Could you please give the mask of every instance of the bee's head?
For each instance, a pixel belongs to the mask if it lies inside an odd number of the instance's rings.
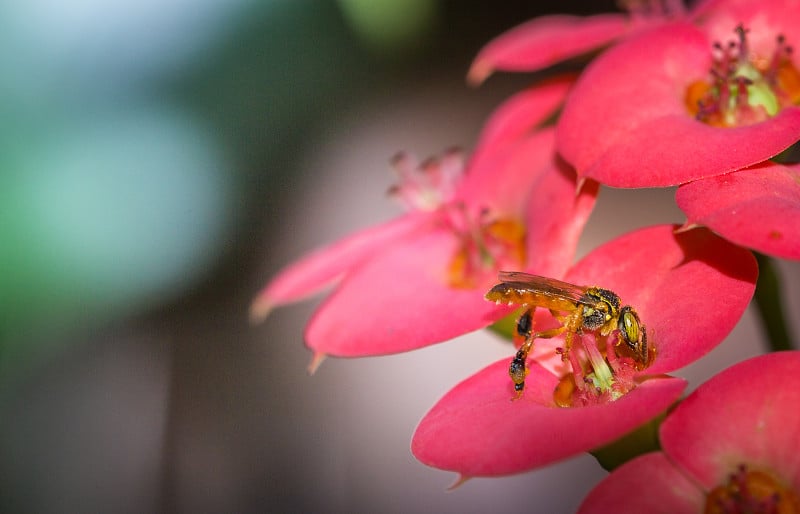
[[[583,310],[583,328],[589,330],[595,330],[604,326],[608,327],[608,323],[619,316],[620,297],[610,290],[593,287],[587,290]],[[609,329],[603,330],[603,334],[606,334]]]

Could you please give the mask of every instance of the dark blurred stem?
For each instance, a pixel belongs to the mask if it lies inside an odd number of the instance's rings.
[[[779,275],[774,262],[770,257],[755,252],[759,267],[759,274],[754,297],[756,307],[762,321],[763,327],[767,335],[769,350],[774,351],[791,350],[793,346],[784,314]]]
[[[594,450],[590,452],[597,460],[600,465],[607,471],[612,471],[629,460],[649,452],[660,450],[658,430],[667,413],[662,414],[606,446]]]

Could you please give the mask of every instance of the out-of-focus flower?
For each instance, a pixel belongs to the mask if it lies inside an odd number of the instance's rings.
[[[687,226],[700,225],[707,226],[730,241],[766,254],[789,259],[800,259],[800,178],[800,165],[780,165],[768,161],[740,171],[693,182],[680,186],[676,193],[676,204],[687,214]]]
[[[480,83],[495,71],[535,71],[552,65],[564,60],[590,52],[645,29],[670,20],[686,17],[687,12],[680,0],[660,1],[633,1],[624,2],[630,14],[614,13],[600,14],[587,17],[561,14],[537,17],[498,36],[481,49],[472,64],[468,74],[469,82]]]
[[[394,162],[401,176],[401,184],[389,190],[409,207],[410,212],[388,223],[355,234],[307,256],[281,271],[256,298],[252,308],[253,317],[262,318],[272,307],[305,298],[325,286],[338,283],[334,292],[324,301],[307,326],[305,337],[308,345],[315,353],[315,363],[322,355],[351,356],[384,354],[409,350],[442,341],[488,325],[503,314],[482,299],[482,293],[492,283],[499,267],[512,267],[561,276],[574,253],[579,234],[595,202],[597,184],[588,182],[576,196],[576,176],[555,157],[553,128],[534,130],[561,102],[571,81],[557,80],[516,95],[498,109],[487,124],[463,177],[461,161],[453,154],[418,165],[408,156],[401,156]]]
[[[725,513],[732,512],[787,513],[800,512],[800,412],[797,408],[800,403],[800,352],[779,352],[753,358],[730,367],[700,386],[669,415],[660,428],[661,452],[646,454],[624,464],[605,479],[588,495],[579,511],[583,514],[614,512],[619,513]]]
[[[693,22],[672,22],[630,38],[610,49],[591,63],[573,88],[559,120],[557,134],[559,151],[576,169],[579,175],[616,187],[655,187],[676,185],[745,168],[775,156],[800,138],[800,76],[797,52],[791,52],[791,45],[800,40],[800,10],[793,1],[750,2],[729,0],[708,2]]]
[[[638,230],[609,242],[589,254],[566,274],[566,281],[574,284],[595,285],[616,292],[624,303],[634,306],[647,330],[649,343],[655,347],[656,357],[646,369],[631,369],[630,361],[613,355],[614,341],[586,333],[572,344],[578,363],[564,364],[552,347],[564,344],[557,340],[539,340],[537,354],[531,360],[524,395],[514,401],[515,389],[508,375],[509,360],[497,362],[470,377],[446,394],[422,420],[413,438],[412,451],[421,462],[439,468],[456,471],[464,477],[501,475],[526,471],[607,444],[660,413],[680,396],[686,381],[662,375],[693,362],[720,343],[738,321],[753,293],[758,269],[752,254],[700,228],[676,234],[672,225],[662,225]],[[574,380],[580,372],[586,380]],[[601,358],[591,355],[605,351]],[[572,401],[571,407],[558,408]]]

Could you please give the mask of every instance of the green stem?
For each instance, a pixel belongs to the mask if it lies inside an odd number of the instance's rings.
[[[793,350],[792,341],[783,311],[783,305],[778,271],[773,261],[770,257],[755,252],[759,267],[759,275],[754,296],[755,305],[761,318],[763,327],[767,336],[770,351]]]
[[[658,430],[667,414],[663,413],[647,423],[646,423],[606,446],[594,450],[590,452],[605,470],[611,471],[628,461],[640,455],[660,449]]]

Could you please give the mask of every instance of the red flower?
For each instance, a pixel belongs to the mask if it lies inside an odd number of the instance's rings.
[[[774,256],[791,259],[800,259],[800,165],[786,166],[767,162],[737,172],[692,182],[679,187],[676,194],[676,203],[688,216],[687,226],[705,225],[732,242]]]
[[[560,342],[538,341],[538,359],[530,361],[524,396],[515,401],[514,386],[508,375],[509,359],[498,362],[470,377],[446,394],[421,421],[412,441],[413,454],[426,465],[459,472],[463,477],[511,474],[539,467],[611,442],[666,409],[682,392],[686,381],[662,375],[695,361],[723,340],[741,316],[753,293],[757,270],[753,255],[702,229],[673,234],[674,227],[665,225],[638,230],[609,242],[588,255],[568,272],[565,279],[572,284],[596,285],[616,292],[624,303],[634,306],[647,330],[649,342],[658,352],[650,367],[637,371],[624,359],[606,352],[606,358],[580,363],[582,374],[593,381],[592,387],[572,382],[582,395],[573,395],[574,407],[556,408],[556,397],[563,401],[555,387],[572,381],[568,369],[552,348]],[[601,347],[589,333],[580,338],[587,351],[582,352],[574,340],[572,353],[584,355]],[[613,368],[612,385],[602,384],[602,374],[608,374],[607,364]],[[623,391],[616,390],[616,380],[625,381]],[[555,357],[543,360],[544,353]],[[604,346],[613,350],[612,342]]]
[[[741,169],[773,157],[800,138],[800,76],[798,55],[789,46],[800,41],[800,10],[792,1],[764,2],[725,1],[709,2],[695,23],[675,22],[644,32],[613,47],[591,63],[573,88],[558,124],[558,150],[576,169],[579,176],[592,178],[604,184],[621,187],[652,187],[676,185]]]
[[[481,49],[472,64],[468,74],[471,83],[481,83],[496,70],[509,71],[535,71],[550,66],[566,59],[584,54],[668,20],[683,17],[686,13],[680,1],[665,2],[629,2],[630,15],[615,13],[600,14],[586,17],[562,14],[542,16],[524,23],[498,36]]]
[[[590,182],[577,196],[575,174],[554,157],[554,129],[534,130],[561,101],[570,82],[560,80],[518,94],[503,105],[488,122],[463,178],[460,160],[453,155],[417,165],[408,155],[395,161],[403,183],[390,190],[413,210],[390,223],[365,230],[309,255],[281,271],[256,298],[251,312],[261,319],[272,307],[307,297],[327,285],[336,284],[336,289],[321,305],[306,328],[305,340],[315,354],[315,363],[322,355],[355,356],[383,354],[409,350],[449,339],[490,324],[503,314],[482,300],[482,294],[495,278],[498,267],[516,266],[539,273],[562,274],[573,255],[578,236],[594,204],[597,186]]]
[[[598,485],[585,500],[579,512],[583,514],[614,512],[618,513],[661,512],[667,513],[740,512],[799,512],[800,506],[800,411],[797,407],[800,403],[800,352],[782,352],[760,356],[734,365],[703,384],[671,413],[659,429],[662,451],[641,456],[618,468]]]

